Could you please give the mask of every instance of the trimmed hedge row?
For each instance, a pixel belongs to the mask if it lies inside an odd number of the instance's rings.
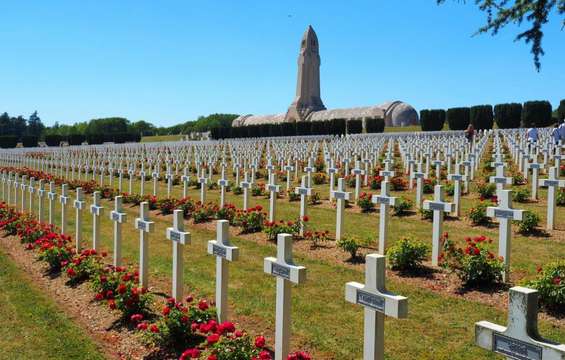
[[[210,138],[215,139],[258,137],[298,136],[315,135],[340,135],[348,133],[351,134],[358,134],[363,132],[363,120],[355,120],[335,119],[330,121],[299,122],[289,123],[251,125],[239,127],[217,127],[211,129]],[[383,132],[385,125],[383,119],[366,119],[365,125],[367,133],[372,133]]]
[[[38,137],[31,135],[25,135],[20,138],[14,135],[5,135],[0,137],[0,148],[14,148],[17,146],[18,142],[22,142],[24,147],[36,147],[38,144]]]
[[[544,127],[548,126],[552,124],[552,108],[551,104],[547,101],[529,101],[524,103],[523,108],[521,115],[521,127],[531,127],[534,123],[536,127]]]
[[[516,128],[520,127],[521,119],[522,108],[522,104],[518,103],[508,103],[506,104],[501,104],[495,105],[494,110],[494,119],[496,123],[498,128]]]
[[[458,107],[456,108],[451,108],[447,110],[446,117],[448,123],[451,130],[465,130],[468,126],[470,122],[470,108],[466,107]]]
[[[430,110],[420,110],[420,121],[421,127],[423,131],[438,131],[442,130],[446,119],[446,114],[445,110],[441,109],[434,109]]]
[[[494,121],[493,114],[493,107],[490,105],[477,105],[479,106],[474,106],[470,108],[470,122],[475,129],[492,129]]]

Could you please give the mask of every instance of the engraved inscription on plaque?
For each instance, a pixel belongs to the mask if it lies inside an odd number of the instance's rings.
[[[505,355],[512,359],[521,360],[542,360],[543,350],[541,347],[531,344],[496,333],[493,333],[493,351]]]
[[[373,309],[380,312],[384,312],[385,308],[385,298],[381,296],[374,294],[369,293],[358,289],[357,294],[357,303],[364,305]]]
[[[495,183],[504,184],[506,184],[506,180],[507,182],[506,178],[499,178],[501,177],[493,179],[495,180]]]
[[[498,218],[502,218],[513,219],[514,215],[514,212],[511,210],[495,209],[494,212],[494,216]]]
[[[271,273],[274,275],[276,275],[286,279],[290,279],[290,268],[289,268],[285,266],[274,263],[272,265],[272,269]]]
[[[429,202],[430,210],[434,210],[443,211],[444,209],[444,204],[440,203]]]
[[[179,242],[181,237],[179,232],[173,231],[171,231],[170,234],[171,241]]]
[[[553,186],[557,186],[559,185],[559,181],[557,180],[546,180],[544,185],[548,187]]]
[[[226,249],[217,245],[213,245],[213,254],[217,256],[225,258],[226,256]]]
[[[120,215],[119,217],[119,213],[116,212],[112,212],[111,214],[113,222],[114,221],[119,221]]]

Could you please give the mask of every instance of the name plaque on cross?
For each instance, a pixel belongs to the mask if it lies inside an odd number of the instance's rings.
[[[147,222],[141,221],[137,221],[137,225],[136,223],[138,229],[141,230],[148,232],[149,232],[149,224]]]
[[[271,274],[279,276],[284,278],[290,280],[290,268],[289,268],[285,266],[274,263],[272,265]]]
[[[219,257],[226,258],[226,249],[217,245],[213,244],[212,247],[212,254]]]
[[[496,209],[495,207],[494,212],[494,216],[500,218],[513,219],[514,217],[514,211],[512,210]]]
[[[361,304],[383,313],[385,312],[385,305],[386,301],[384,297],[374,294],[369,293],[362,290],[357,289],[357,294],[356,298],[358,304]]]
[[[554,186],[556,187],[559,186],[560,182],[559,180],[552,180],[546,179],[543,184],[543,186],[549,187]]]
[[[505,184],[507,183],[507,179],[504,177],[500,178],[502,177],[495,177],[493,178],[494,182],[494,183],[501,184]]]
[[[375,203],[380,204],[391,205],[392,203],[393,198],[384,196],[376,195],[374,197],[373,195],[372,202]]]
[[[112,211],[111,214],[111,220],[115,221],[119,221],[120,219],[120,214],[118,212]]]
[[[542,360],[543,349],[539,346],[524,342],[520,340],[508,337],[496,332],[493,335],[493,351],[500,354],[507,356],[513,359],[522,360]]]
[[[429,210],[434,210],[443,211],[445,207],[445,205],[444,203],[440,203],[430,202],[429,205]]]

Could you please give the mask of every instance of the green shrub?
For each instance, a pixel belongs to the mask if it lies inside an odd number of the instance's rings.
[[[538,127],[545,127],[551,125],[552,121],[552,108],[551,104],[547,101],[529,101],[524,103],[522,112],[521,117],[521,126],[526,128],[531,127],[533,123]]]
[[[468,216],[470,220],[473,225],[486,225],[490,224],[491,220],[491,218],[487,216],[486,211],[487,207],[487,203],[481,201],[481,202],[477,204],[473,207],[469,209]]]
[[[446,115],[446,119],[449,125],[450,130],[465,130],[468,126],[470,122],[470,109],[467,107],[461,107],[457,108],[452,108],[448,109]]]
[[[524,188],[519,188],[513,192],[513,200],[520,203],[524,203],[529,201],[530,196],[530,192],[528,189]]]
[[[311,123],[307,121],[298,121],[295,123],[296,127],[296,135],[301,136],[311,135],[310,134]]]
[[[559,206],[565,206],[565,189],[560,189],[557,193],[556,205]]]
[[[529,210],[523,212],[523,217],[521,221],[514,221],[514,223],[518,225],[519,232],[523,234],[531,234],[536,231],[539,224],[540,218],[537,214]]]
[[[429,250],[429,246],[422,241],[409,238],[403,238],[397,242],[387,250],[388,265],[395,270],[407,271],[408,270],[413,270],[421,267],[423,262],[427,257]]]
[[[413,205],[412,201],[409,200],[404,197],[400,197],[396,199],[395,204],[393,207],[393,214],[396,216],[403,216],[408,214],[409,210],[411,210]]]
[[[421,218],[421,219],[426,220],[432,220],[433,218],[433,210],[427,210],[422,207],[422,208],[419,209],[420,214]]]
[[[560,102],[558,107],[556,111],[557,112],[557,116],[559,121],[563,121],[565,118],[565,99],[562,99]]]
[[[448,196],[454,196],[455,185],[451,183],[448,184],[444,186],[445,192]]]
[[[493,197],[495,195],[496,191],[496,184],[490,183],[488,183],[484,182],[486,183],[481,183],[477,184],[477,191],[479,194],[481,199],[489,199]]]
[[[296,130],[293,122],[285,122],[281,124],[282,130],[282,136],[295,136],[296,134]]]
[[[420,111],[420,124],[423,131],[438,131],[442,130],[446,119],[446,114],[445,110],[441,109],[437,109],[431,110],[426,109]]]
[[[494,119],[496,123],[498,128],[519,128],[521,123],[522,104],[518,103],[508,103],[506,104],[501,104],[495,105],[494,110]]]
[[[38,145],[38,138],[37,136],[27,135],[25,136],[23,136],[21,140],[24,147],[37,147]]]
[[[84,135],[80,134],[72,134],[68,136],[68,141],[69,145],[81,145],[86,139],[86,137]]]
[[[474,106],[470,108],[470,122],[474,127],[476,129],[492,129],[493,125],[493,109],[491,105],[477,105],[479,106]]]
[[[351,237],[345,237],[345,238],[338,240],[336,244],[339,248],[346,252],[350,254],[351,259],[356,259],[359,246],[358,242],[353,238]]]
[[[528,282],[526,286],[536,289],[539,293],[539,300],[542,305],[548,308],[555,309],[559,309],[563,310],[565,306],[565,260],[560,260],[545,265],[543,268],[538,268],[538,274],[536,279]]]
[[[372,201],[372,194],[364,192],[362,192],[359,197],[357,204],[361,209],[363,213],[366,213],[374,211],[375,205]]]
[[[2,135],[4,136],[0,136],[0,148],[15,148],[17,145],[18,140],[16,136],[10,135]]]

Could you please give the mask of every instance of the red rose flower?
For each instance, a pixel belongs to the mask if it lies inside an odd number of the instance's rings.
[[[255,340],[255,346],[258,348],[263,348],[265,345],[266,340],[265,340],[264,336],[257,336]]]

